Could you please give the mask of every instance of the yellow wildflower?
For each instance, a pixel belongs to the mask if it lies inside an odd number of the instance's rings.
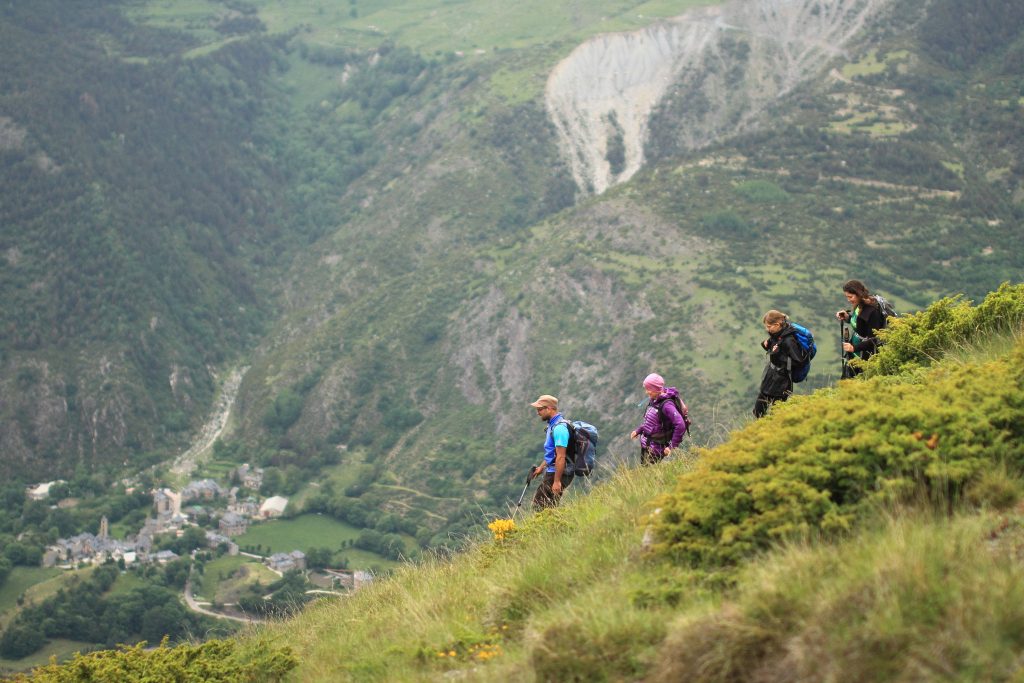
[[[496,519],[487,526],[492,532],[496,540],[504,540],[506,535],[515,529],[515,524],[513,519]]]

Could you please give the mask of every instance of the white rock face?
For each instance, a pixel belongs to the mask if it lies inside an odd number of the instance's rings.
[[[732,126],[749,122],[763,107],[821,69],[828,59],[840,53],[867,24],[878,17],[891,0],[735,0],[719,6],[699,9],[639,31],[598,36],[580,45],[550,73],[546,88],[546,107],[557,129],[564,154],[581,189],[598,194],[631,177],[643,166],[651,112],[669,94],[684,97],[696,94],[712,108],[727,109]],[[686,147],[697,147],[719,136],[703,127],[692,136],[682,135]],[[729,90],[740,83],[742,94]],[[608,159],[609,155],[616,161],[614,169]]]

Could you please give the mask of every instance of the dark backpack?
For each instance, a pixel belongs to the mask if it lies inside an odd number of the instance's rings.
[[[798,324],[790,323],[795,332],[794,336],[800,346],[807,354],[807,360],[802,363],[792,363],[790,368],[792,382],[797,383],[804,381],[808,375],[810,367],[810,363],[816,354],[817,349],[814,340],[813,335],[809,329]]]
[[[564,419],[558,423],[565,424],[569,432],[569,443],[566,450],[566,462],[565,471],[576,476],[590,476],[596,465],[596,452],[599,436],[597,428],[591,424],[583,421],[572,421]]]
[[[692,423],[688,415],[688,409],[686,405],[678,395],[677,395],[658,403],[659,422],[659,430],[648,437],[651,441],[662,445],[666,445],[670,442],[674,432],[674,426],[665,417],[662,407],[666,402],[672,402],[684,420],[685,433],[689,435],[690,427]]]
[[[878,295],[873,295],[877,305],[881,312],[883,319],[887,326],[889,318],[899,317],[899,315],[894,306],[894,305],[883,297]]]

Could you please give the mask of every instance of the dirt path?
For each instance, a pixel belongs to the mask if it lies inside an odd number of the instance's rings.
[[[196,602],[192,593],[192,588],[191,579],[187,579],[184,591],[184,599],[186,604],[192,611],[214,617],[236,621],[249,624],[260,622],[258,620],[247,617],[238,617],[225,614],[206,609],[201,606]]]

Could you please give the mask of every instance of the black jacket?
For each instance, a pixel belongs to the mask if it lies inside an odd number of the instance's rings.
[[[793,386],[791,371],[792,365],[807,362],[807,352],[800,345],[795,336],[796,330],[786,322],[778,333],[770,336],[762,345],[769,357],[762,378],[760,393],[765,396],[780,397],[792,392]]]
[[[886,322],[879,306],[862,302],[854,330],[860,339],[854,346],[855,351],[859,354],[862,359],[866,360],[877,351],[877,331],[886,327]]]

